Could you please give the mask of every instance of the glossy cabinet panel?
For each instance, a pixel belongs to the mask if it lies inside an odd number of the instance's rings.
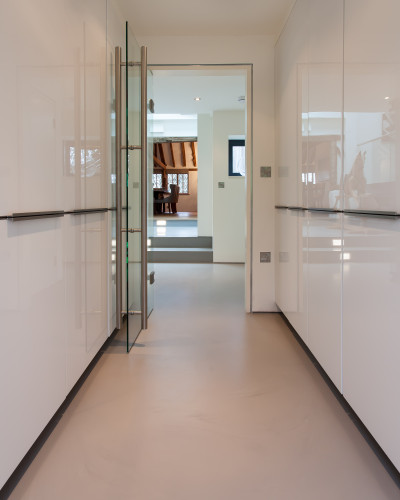
[[[394,464],[400,467],[400,402],[396,395],[396,382],[400,377],[398,357],[400,338],[398,334],[400,288],[397,270],[400,259],[400,220],[381,216],[383,212],[400,212],[399,158],[400,92],[400,3],[395,0],[376,2],[360,0],[310,0],[296,3],[304,12],[294,9],[277,45],[277,147],[278,169],[284,157],[290,154],[290,164],[298,163],[297,187],[278,175],[277,204],[307,206],[307,244],[298,240],[299,228],[289,222],[288,211],[276,210],[278,260],[276,264],[277,302],[317,359]],[[303,275],[303,294],[307,299],[307,322],[299,322],[299,314],[294,312],[300,294],[295,292]],[[306,271],[301,274],[287,255],[305,253]],[[343,210],[381,212],[373,217],[344,215]],[[293,112],[297,112],[297,146],[295,139]],[[334,209],[340,212],[316,212],[315,209]],[[286,268],[281,257],[289,260]],[[294,85],[294,72],[298,80]]]
[[[314,0],[304,0],[296,4],[277,46],[276,54],[277,138],[278,176],[277,203],[281,205],[320,208],[341,208],[341,198],[342,156],[341,152],[342,134],[342,73],[343,41],[343,0],[336,0],[325,2]]]
[[[276,123],[277,129],[276,133],[277,167],[278,180],[276,191],[276,204],[296,206],[302,205],[301,174],[302,163],[298,156],[298,139],[301,128],[301,119],[299,115],[299,108],[301,111],[297,96],[301,71],[297,68],[307,63],[307,44],[306,33],[302,28],[307,24],[308,0],[298,0],[295,5],[287,24],[276,46]]]
[[[66,307],[68,312],[67,325],[67,392],[71,389],[106,339],[108,332],[107,303],[107,289],[108,255],[107,245],[108,227],[108,214],[100,213],[66,216],[64,237],[65,247],[66,293]]]
[[[0,423],[0,441],[3,452],[0,456],[0,486],[4,483],[65,398],[65,364],[66,316],[64,307],[65,277],[63,262],[63,218],[18,222],[0,221],[0,272],[2,280],[0,291],[0,386],[1,402]]]
[[[107,246],[107,214],[103,213],[84,215],[85,223],[85,260],[86,282],[86,351],[87,355],[86,364],[90,361],[107,338]]]
[[[398,27],[398,21],[400,14],[400,3],[393,0],[385,0],[381,2],[368,2],[367,7],[362,0],[348,0],[346,4],[345,26],[344,77],[344,122],[345,126],[344,183],[345,208],[352,209],[391,211],[400,211],[400,176],[399,135],[400,109],[398,104],[400,97],[400,33]]]
[[[341,390],[341,296],[342,248],[342,215],[309,213],[308,238],[308,346],[323,368],[339,390]]]
[[[0,106],[3,118],[0,125],[0,146],[2,153],[0,164],[0,216],[12,213],[53,210],[68,210],[80,208],[104,206],[106,202],[106,171],[105,150],[106,132],[105,128],[106,78],[106,1],[85,0],[79,3],[45,0],[40,3],[40,10],[35,3],[30,4],[23,0],[16,0],[3,6],[0,21],[0,31],[2,79],[0,85]]]
[[[306,149],[306,155],[303,151],[303,166],[302,183],[306,188],[307,193],[305,206],[312,208],[325,208],[340,209],[341,205],[342,131],[342,67],[338,62],[331,63],[308,64],[308,107],[307,119],[303,119],[303,149]]]
[[[1,5],[0,32],[2,77],[0,81],[0,106],[2,113],[0,124],[0,217],[20,212],[63,211],[90,208],[107,208],[113,206],[113,137],[112,51],[116,41],[124,41],[124,25],[110,0],[84,0],[73,2],[62,0],[43,0],[39,2],[17,0]],[[0,449],[0,489],[37,438],[115,326],[115,271],[114,266],[115,214],[109,212],[30,220],[15,222],[0,220],[0,334],[2,347],[0,351]]]
[[[400,220],[369,218],[359,218],[346,216],[344,230],[343,293],[343,394],[362,419],[364,423],[395,465],[400,469],[400,400],[398,396],[397,383],[400,379],[400,365],[399,361],[400,339],[398,328],[400,321]]]
[[[340,189],[342,162],[341,148],[342,144],[342,85],[343,29],[343,0],[332,0],[328,2],[322,2],[318,0],[309,0],[307,35],[308,56],[306,68],[303,68],[303,85],[307,85],[307,99],[304,99],[304,89],[302,89],[302,106],[301,113],[302,127],[301,131],[302,155],[302,179],[303,205],[312,208],[341,208],[341,193]]]
[[[66,353],[66,388],[68,392],[79,378],[85,368],[86,354],[86,300],[85,241],[85,231],[84,216],[79,215],[64,217],[65,221],[64,242],[64,261],[66,282],[65,287],[65,296],[67,316],[66,320],[67,328]]]
[[[307,220],[306,215],[302,212],[286,210],[277,210],[277,259],[278,259],[276,275],[277,285],[277,304],[300,336],[307,342],[307,298],[306,294],[307,288],[306,262],[307,256]]]

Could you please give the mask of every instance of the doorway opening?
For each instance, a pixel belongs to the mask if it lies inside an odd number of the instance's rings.
[[[153,262],[233,263],[245,266],[246,311],[251,311],[251,238],[252,216],[251,211],[252,183],[251,172],[252,154],[252,65],[181,65],[177,66],[161,65],[151,65],[155,106],[149,130],[154,142],[153,150],[154,168],[153,176],[154,200],[154,235],[150,257]],[[179,186],[179,197],[171,205],[171,183]]]

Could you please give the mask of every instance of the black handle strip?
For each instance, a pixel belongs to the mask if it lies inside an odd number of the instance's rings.
[[[68,214],[73,215],[78,215],[96,213],[103,213],[108,211],[110,209],[106,208],[99,208],[95,209],[79,209],[67,212],[64,213]]]
[[[400,216],[397,212],[391,211],[379,211],[348,209],[346,209],[342,212],[347,215],[360,215],[369,216],[367,215],[373,216],[394,217],[400,217]]]
[[[308,211],[318,213],[318,212],[327,213],[339,214],[343,212],[342,211],[335,209],[316,208],[309,208]]]
[[[7,219],[13,221],[17,222],[18,221],[38,219],[47,218],[64,217],[64,211],[49,211],[45,212],[37,212],[15,213],[11,214],[13,215],[7,216]]]
[[[325,208],[307,208],[295,206],[286,206],[276,205],[275,208],[278,209],[285,209],[295,211],[305,211],[317,213],[323,213],[342,214],[350,216],[378,217],[387,218],[400,218],[400,213],[392,211],[379,211],[365,210],[349,209],[341,210]]]

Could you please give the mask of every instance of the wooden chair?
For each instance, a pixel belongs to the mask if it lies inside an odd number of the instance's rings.
[[[175,213],[177,212],[176,207],[179,197],[179,186],[174,184],[170,184],[170,188],[171,192],[169,196],[164,197],[154,201],[156,203],[161,203],[163,207],[162,211],[165,212],[165,206],[167,203],[168,207],[168,211],[171,213]]]

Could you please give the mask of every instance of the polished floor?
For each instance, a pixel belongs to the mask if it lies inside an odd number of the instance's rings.
[[[155,216],[153,222],[153,232],[152,236],[159,237],[197,237],[198,235],[197,213],[185,212],[179,212],[175,214],[163,214]]]
[[[11,499],[54,500],[327,500],[369,500],[400,499],[399,490],[321,378],[278,314],[245,314],[243,310],[243,292],[244,270],[241,265],[219,265],[159,264],[156,269],[157,282],[156,307],[151,317],[149,331],[141,334],[136,345],[128,356],[117,339],[100,360],[58,425],[12,494]]]

